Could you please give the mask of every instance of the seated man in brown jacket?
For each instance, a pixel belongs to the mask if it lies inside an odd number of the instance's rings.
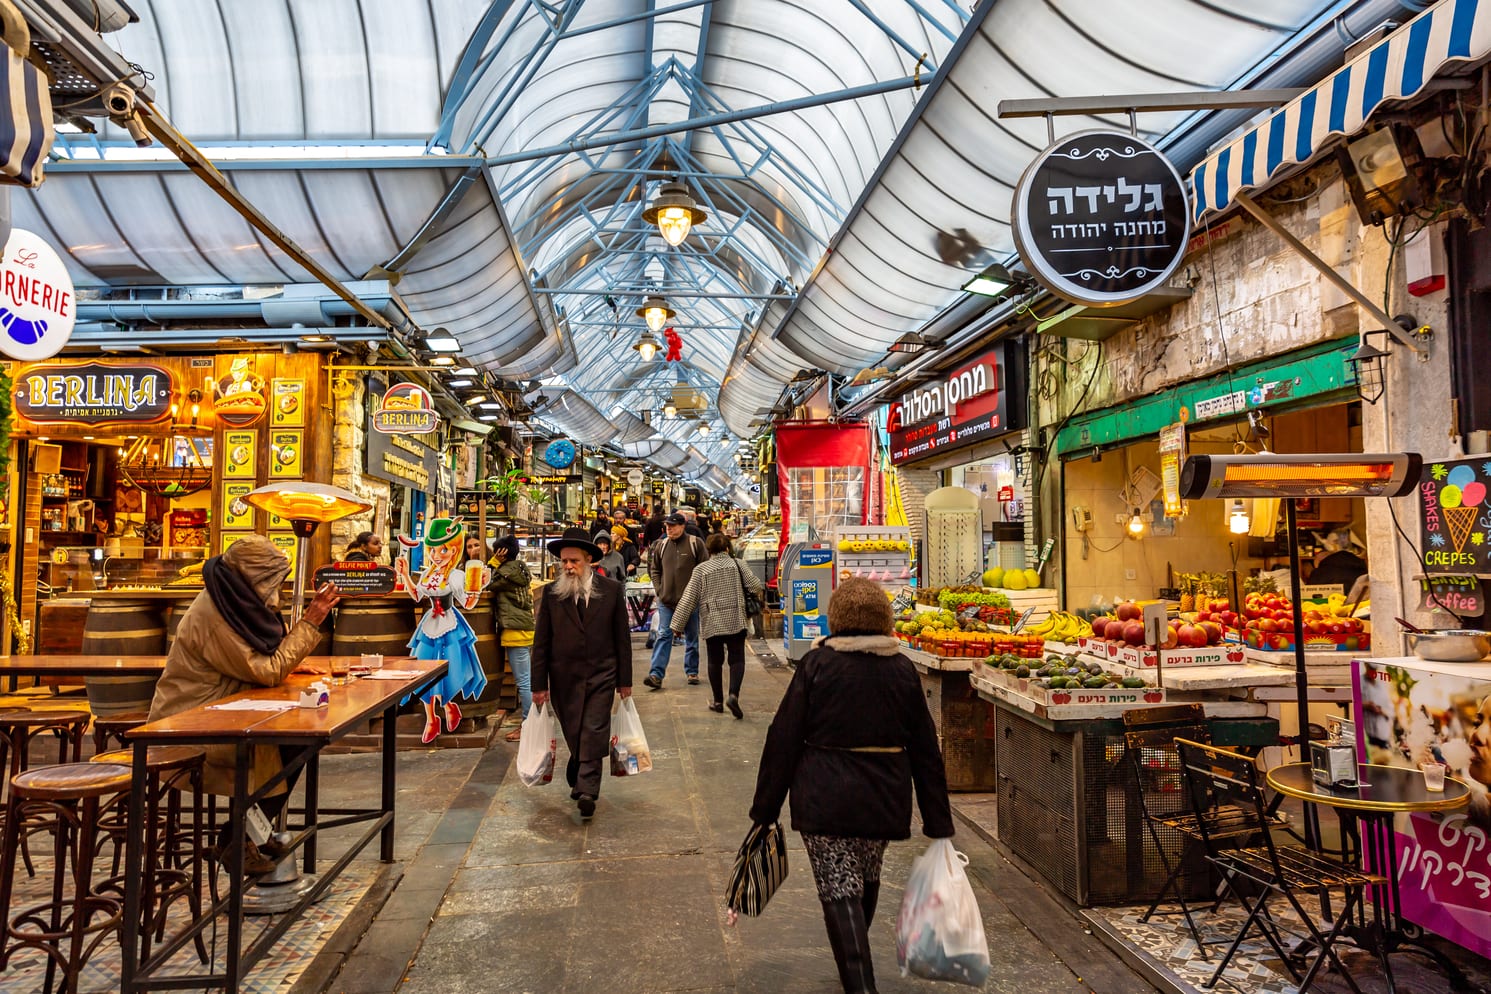
[[[290,571],[289,559],[264,536],[250,535],[235,542],[222,555],[208,559],[202,572],[206,589],[195,598],[182,619],[154,695],[149,717],[152,721],[210,703],[256,686],[276,686],[310,654],[320,639],[319,627],[339,600],[337,589],[329,584],[319,589],[300,620],[287,634],[279,612],[280,591]],[[204,775],[204,788],[214,794],[232,795],[234,774],[234,747],[208,746]],[[283,768],[280,752],[272,746],[255,746],[248,782],[250,792],[260,788]],[[285,804],[291,783],[279,787],[259,805],[271,819]],[[246,872],[263,872],[273,866],[266,861],[251,849],[245,862]]]

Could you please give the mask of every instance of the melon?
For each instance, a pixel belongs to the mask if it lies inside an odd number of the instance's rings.
[[[1008,570],[1005,576],[1003,585],[1006,589],[1013,590],[1024,590],[1028,586],[1025,575],[1022,571],[1014,570]]]
[[[984,586],[994,588],[1003,586],[1006,574],[1006,570],[1001,567],[995,567],[985,571],[982,575],[982,582]]]
[[[1025,569],[1023,573],[1025,584],[1028,589],[1035,589],[1040,587],[1041,583],[1040,573],[1033,569]]]

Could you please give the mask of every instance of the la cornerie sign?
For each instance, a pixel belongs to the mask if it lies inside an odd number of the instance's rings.
[[[14,410],[24,419],[38,423],[67,424],[96,424],[114,422],[149,423],[169,417],[173,388],[171,374],[161,367],[145,364],[122,366],[90,363],[30,366],[16,376],[14,394]]]

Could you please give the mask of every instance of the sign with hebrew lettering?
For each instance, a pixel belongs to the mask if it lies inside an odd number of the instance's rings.
[[[1066,136],[1042,152],[1022,175],[1013,200],[1012,223],[1018,252],[1033,275],[1053,293],[1078,303],[1101,307],[1115,305],[1139,298],[1164,283],[1182,260],[1190,233],[1190,215],[1185,187],[1173,164],[1143,139],[1121,132],[1094,130]]]

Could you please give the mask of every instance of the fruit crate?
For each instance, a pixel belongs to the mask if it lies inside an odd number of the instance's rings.
[[[1305,649],[1309,652],[1366,652],[1371,650],[1371,632],[1364,631],[1352,634],[1308,634],[1305,639]],[[1265,633],[1251,628],[1242,630],[1242,643],[1258,650],[1294,652],[1295,647],[1294,641],[1290,633]]]
[[[1160,652],[1149,646],[1134,646],[1124,642],[1094,638],[1086,638],[1079,641],[1079,648],[1083,654],[1135,668],[1153,668],[1160,664]],[[1175,648],[1163,650],[1163,664],[1166,668],[1217,665],[1238,665],[1247,661],[1240,645],[1225,642],[1217,645],[1193,648]]]

